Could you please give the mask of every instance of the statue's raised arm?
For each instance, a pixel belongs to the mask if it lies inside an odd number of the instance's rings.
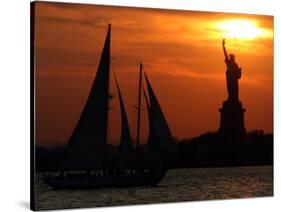
[[[225,59],[226,60],[228,61],[229,59],[228,55],[226,51],[225,44],[225,39],[223,39],[222,44],[224,53]]]

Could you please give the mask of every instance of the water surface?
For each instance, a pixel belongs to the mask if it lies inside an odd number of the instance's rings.
[[[157,187],[109,188],[104,188],[84,190],[54,190],[43,182],[41,174],[37,174],[35,185],[35,207],[37,210],[71,208],[128,205],[173,202],[224,199],[254,197],[273,196],[273,166],[258,166],[256,167],[243,167],[221,168],[209,168],[181,169],[169,170],[164,178]]]

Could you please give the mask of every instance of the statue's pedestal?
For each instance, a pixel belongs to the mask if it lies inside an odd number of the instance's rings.
[[[242,103],[239,101],[235,101],[227,100],[223,102],[223,107],[219,109],[219,110],[221,114],[220,124],[219,133],[223,135],[237,137],[246,133],[246,130],[244,124],[244,114],[245,110],[242,106]]]

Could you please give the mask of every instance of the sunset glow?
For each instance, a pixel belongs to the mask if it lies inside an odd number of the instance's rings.
[[[112,24],[111,41],[111,69],[116,72],[125,103],[133,138],[136,132],[136,117],[137,89],[140,62],[142,62],[170,126],[173,135],[179,139],[197,136],[207,131],[216,131],[219,126],[219,108],[227,96],[224,55],[222,48],[222,39],[226,38],[226,52],[234,54],[238,65],[242,68],[242,77],[239,83],[239,96],[246,110],[245,115],[245,123],[247,130],[262,129],[266,132],[273,132],[273,17],[257,15],[184,11],[102,6],[77,4],[62,4],[42,2],[37,2],[35,29],[36,73],[36,141],[43,145],[54,145],[65,144],[73,131],[89,93],[96,72],[106,33],[108,24]],[[117,98],[113,98],[110,103],[110,107],[117,109],[110,110],[109,137],[114,144],[114,139],[119,138],[120,128],[120,121]],[[141,140],[145,140],[147,136],[147,115],[145,109],[142,113]],[[116,95],[115,84],[111,83],[111,93]]]
[[[257,22],[248,20],[238,19],[237,20],[233,19],[234,20],[226,20],[221,22],[217,24],[217,27],[223,31],[223,36],[226,38],[230,38],[247,39],[252,40],[250,39],[255,39],[259,37],[266,37],[270,36],[270,33],[266,30],[259,27],[258,28]]]

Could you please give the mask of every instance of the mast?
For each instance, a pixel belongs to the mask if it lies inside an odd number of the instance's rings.
[[[111,24],[109,24],[107,33],[99,64],[88,98],[80,116],[79,120],[67,145],[65,163],[66,169],[75,170],[87,170],[104,168],[107,138],[108,116],[109,92],[110,64],[110,46],[111,28]]]
[[[140,137],[140,129],[141,113],[141,96],[142,80],[142,66],[143,66],[141,62],[140,65],[139,81],[138,94],[138,105],[137,107],[138,111],[137,115],[138,113],[137,122],[137,129],[136,144],[136,148],[137,158],[138,160],[139,154]]]

